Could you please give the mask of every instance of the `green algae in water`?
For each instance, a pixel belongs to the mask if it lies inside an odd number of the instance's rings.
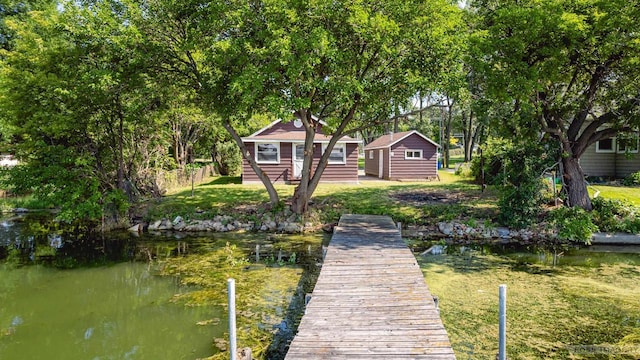
[[[227,243],[226,247],[200,254],[194,254],[183,257],[171,258],[163,262],[163,274],[174,276],[180,279],[181,284],[193,287],[190,291],[175,295],[173,301],[194,307],[211,306],[223,307],[227,312],[227,278],[234,278],[236,285],[236,300],[238,347],[251,347],[254,358],[263,358],[268,351],[275,353],[279,352],[276,333],[291,332],[292,328],[299,319],[305,288],[309,286],[305,284],[304,270],[298,266],[278,266],[274,264],[267,265],[249,262],[244,253],[234,245]],[[223,337],[216,338],[214,342],[219,351],[212,359],[223,359],[227,356],[228,338],[226,332]],[[291,334],[280,334],[281,338]]]
[[[417,257],[432,294],[438,296],[442,317],[458,359],[493,359],[497,353],[498,313],[498,286],[503,283],[508,285],[507,314],[507,355],[513,359],[636,359],[640,357],[640,268],[640,257],[636,254],[609,254],[578,251],[568,251],[555,261],[549,261],[548,254],[530,253],[501,254],[467,251],[463,253],[435,256]]]

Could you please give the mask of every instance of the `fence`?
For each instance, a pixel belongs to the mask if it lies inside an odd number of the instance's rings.
[[[163,194],[172,189],[191,185],[192,177],[191,170],[176,169],[171,171],[160,171],[155,174],[155,185],[161,194]],[[200,183],[208,177],[215,175],[215,170],[213,165],[206,165],[204,166],[193,170],[193,179],[194,183]]]

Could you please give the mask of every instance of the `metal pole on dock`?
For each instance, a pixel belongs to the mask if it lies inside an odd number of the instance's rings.
[[[498,360],[506,360],[506,306],[507,286],[503,284],[499,286],[499,343]]]
[[[236,334],[236,325],[235,292],[235,280],[230,278],[228,281],[228,295],[229,317],[229,325],[230,347],[230,360],[236,360],[237,353]]]

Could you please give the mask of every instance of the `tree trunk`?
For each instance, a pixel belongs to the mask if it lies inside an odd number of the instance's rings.
[[[296,188],[293,195],[291,209],[295,214],[303,214],[307,212],[309,200],[313,190],[310,191],[309,186],[313,178],[311,171],[313,162],[314,144],[313,142],[315,137],[316,131],[314,125],[309,119],[305,119],[306,112],[300,112],[301,121],[302,121],[305,128],[304,158],[300,182]],[[330,152],[330,148],[328,146],[326,150]],[[322,171],[316,168],[315,171]]]
[[[464,162],[469,162],[472,160],[472,156],[473,148],[475,141],[474,142],[477,132],[477,126],[475,132],[474,129],[473,122],[474,114],[473,110],[469,110],[469,114],[468,118],[466,110],[462,112],[462,124],[463,136],[464,158]]]
[[[592,206],[587,189],[586,183],[584,179],[584,174],[579,164],[578,159],[572,156],[570,156],[562,159],[563,167],[563,179],[566,193],[567,193],[568,206],[573,207],[580,207],[588,211],[592,210]]]
[[[267,174],[261,169],[253,157],[251,157],[249,152],[238,133],[228,121],[224,121],[223,126],[230,134],[234,140],[241,150],[243,158],[247,160],[252,168],[264,185],[268,193],[270,200],[270,204],[275,207],[279,202],[279,196],[276,190]]]
[[[448,111],[446,119],[445,127],[444,132],[444,140],[442,144],[443,148],[443,167],[449,168],[450,150],[450,141],[452,120],[453,116],[452,115],[452,109],[454,102],[447,98]]]
[[[125,186],[124,143],[124,113],[122,109],[119,97],[116,97],[117,115],[118,119],[117,142],[117,185],[119,189],[123,190],[127,194],[130,201],[133,201],[133,196],[130,191],[127,191],[127,187]]]

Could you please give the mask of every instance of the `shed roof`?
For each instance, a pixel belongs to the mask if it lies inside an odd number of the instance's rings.
[[[416,130],[409,131],[397,133],[393,133],[382,136],[365,146],[365,150],[377,149],[390,147],[410,136],[415,134],[422,138],[426,141],[430,143],[439,148],[441,146],[436,143]]]

